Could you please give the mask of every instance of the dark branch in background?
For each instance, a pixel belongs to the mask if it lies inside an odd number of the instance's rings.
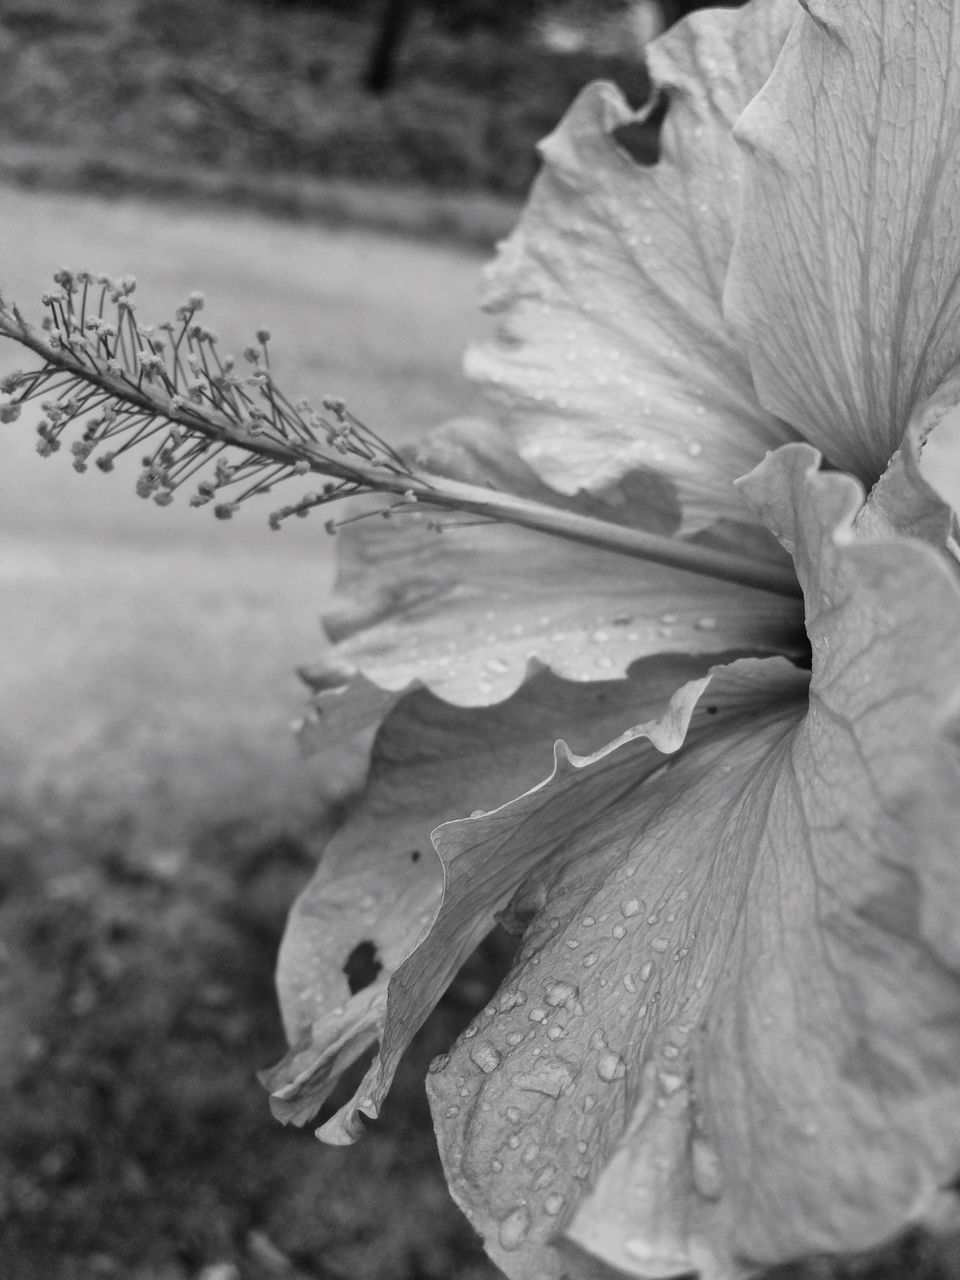
[[[378,95],[384,93],[393,83],[397,58],[402,40],[413,13],[415,0],[384,0],[381,18],[370,53],[363,83],[370,92]]]

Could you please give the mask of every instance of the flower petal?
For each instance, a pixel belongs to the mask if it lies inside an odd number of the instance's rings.
[[[603,680],[621,677],[636,658],[670,652],[697,654],[796,652],[801,639],[798,601],[586,546],[563,538],[505,524],[453,525],[438,536],[426,514],[412,513],[385,520],[363,519],[343,532],[337,602],[324,620],[342,663],[356,667],[378,686],[396,691],[419,679],[444,699],[459,705],[484,705],[504,700],[524,681],[529,663],[536,659],[569,680]],[[423,443],[419,462],[445,474],[606,519],[660,533],[673,533],[679,516],[669,481],[643,470],[625,474],[599,498],[586,495],[567,498],[547,488],[513,452],[509,439],[500,429],[473,422],[452,424]],[[739,546],[766,560],[782,551],[764,530]]]
[[[495,708],[454,708],[421,689],[407,692],[386,717],[375,743],[368,784],[350,817],[326,848],[317,871],[291,912],[279,958],[278,987],[291,1053],[263,1077],[278,1118],[301,1124],[315,1114],[348,1065],[382,1036],[385,1021],[390,1018],[384,1049],[355,1098],[322,1131],[331,1141],[349,1141],[359,1136],[358,1106],[375,1115],[401,1054],[466,955],[493,926],[494,907],[484,897],[479,915],[466,921],[462,935],[444,935],[439,963],[447,979],[412,996],[390,986],[393,976],[433,919],[442,887],[441,869],[429,841],[433,826],[481,806],[492,808],[542,779],[553,741],[563,733],[587,750],[609,740],[625,724],[663,711],[676,687],[705,671],[705,662],[678,656],[638,662],[629,680],[584,684],[562,681],[541,668],[515,696]]]
[[[858,514],[855,523],[859,533],[869,536],[897,533],[919,538],[956,554],[957,516],[949,501],[936,488],[936,464],[924,461],[923,453],[943,420],[956,411],[960,397],[960,383],[953,378],[915,409],[902,442],[885,471],[869,493],[867,502]]]
[[[857,1250],[887,1239],[934,1208],[960,1168],[960,931],[956,917],[960,663],[960,589],[950,560],[911,538],[857,539],[852,524],[863,495],[850,477],[816,472],[813,450],[793,445],[768,460],[746,483],[750,498],[793,552],[807,592],[813,667],[807,708],[805,675],[779,659],[738,663],[714,675],[693,715],[682,751],[652,776],[639,757],[648,745],[629,741],[493,814],[442,828],[434,837],[447,862],[485,865],[489,856],[529,870],[514,909],[532,918],[514,969],[501,992],[429,1078],[429,1090],[452,1193],[484,1236],[490,1254],[513,1280],[568,1274],[567,1244],[629,1275],[732,1277],[811,1252]]]
[[[954,0],[810,0],[769,81],[743,115],[736,134],[747,153],[743,216],[727,282],[726,313],[747,343],[758,393],[765,408],[787,420],[836,466],[854,473],[868,486],[878,478],[900,443],[913,409],[940,385],[960,355],[960,29]]]
[[[485,306],[501,317],[499,343],[469,352],[466,368],[503,403],[518,449],[551,486],[565,493],[601,488],[635,466],[653,467],[675,479],[687,529],[701,528],[738,511],[729,483],[756,464],[766,450],[796,436],[759,407],[744,356],[721,317],[721,293],[738,215],[740,156],[731,136],[734,121],[767,77],[798,9],[794,0],[755,0],[737,11],[703,11],[680,23],[648,48],[649,73],[670,102],[661,136],[661,159],[651,167],[640,166],[616,138],[650,112],[632,113],[613,85],[596,84],[585,91],[541,148],[544,166],[522,219],[489,272]]]

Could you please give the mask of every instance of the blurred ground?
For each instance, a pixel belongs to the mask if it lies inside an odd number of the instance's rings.
[[[318,616],[332,579],[332,544],[318,519],[270,533],[263,509],[248,508],[229,527],[185,506],[163,512],[133,496],[131,474],[77,476],[64,459],[38,459],[28,422],[6,427],[0,482],[0,1033],[0,1275],[5,1280],[184,1279],[218,1263],[236,1265],[243,1280],[296,1275],[381,1280],[493,1274],[446,1194],[430,1134],[421,1082],[427,1059],[453,1034],[497,974],[496,963],[474,966],[425,1033],[378,1131],[354,1150],[330,1150],[273,1122],[254,1073],[284,1051],[272,987],[273,960],[287,906],[310,870],[338,802],[359,775],[355,759],[300,760],[289,727],[305,700],[292,668],[317,654]],[[473,306],[479,259],[360,233],[307,230],[254,219],[0,191],[0,287],[29,311],[55,265],[88,263],[116,274],[134,266],[142,282],[141,314],[161,319],[193,289],[208,288],[208,323],[237,346],[261,323],[271,326],[277,371],[295,394],[337,392],[396,441],[476,402],[458,375],[460,350],[480,325]],[[16,367],[17,352],[0,349],[0,370]]]

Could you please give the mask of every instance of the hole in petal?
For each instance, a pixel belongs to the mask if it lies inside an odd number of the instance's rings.
[[[615,140],[631,157],[635,162],[646,167],[655,165],[660,159],[660,131],[669,106],[669,99],[667,94],[661,92],[649,115],[642,121],[631,121],[614,129],[611,134]]]
[[[383,966],[377,955],[377,948],[371,941],[365,940],[354,947],[343,966],[343,972],[347,980],[351,994],[355,994],[372,984],[382,970]]]

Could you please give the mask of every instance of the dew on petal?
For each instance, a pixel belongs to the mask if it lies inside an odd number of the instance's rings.
[[[642,908],[640,903],[635,897],[621,904],[621,912],[625,918],[629,918],[639,913]]]
[[[556,1174],[556,1167],[548,1163],[539,1173],[534,1181],[534,1187],[538,1190],[542,1190],[549,1186],[554,1179]]]
[[[669,941],[665,938],[659,937],[652,940],[651,944],[651,949],[656,952],[661,954],[665,952],[669,949]]]
[[[561,1060],[546,1060],[533,1065],[529,1071],[516,1077],[517,1090],[539,1093],[557,1099],[573,1081],[577,1073],[572,1065]]]
[[[659,1083],[664,1092],[668,1094],[674,1094],[683,1084],[683,1077],[679,1074],[667,1072],[660,1072],[658,1076]]]
[[[558,1216],[561,1212],[565,1203],[565,1197],[558,1192],[552,1192],[545,1197],[543,1203],[544,1212],[549,1216],[554,1217]]]
[[[525,1003],[526,997],[521,991],[514,991],[503,994],[500,999],[498,1006],[500,1012],[506,1012],[513,1008]]]
[[[512,1210],[501,1222],[499,1230],[499,1241],[502,1248],[509,1251],[513,1251],[521,1247],[528,1235],[531,1223],[530,1213],[526,1205],[519,1205]]]
[[[691,1158],[694,1184],[701,1195],[708,1199],[718,1199],[722,1191],[722,1172],[718,1153],[715,1147],[702,1136],[695,1136],[691,1145]]]
[[[486,1041],[481,1041],[470,1050],[470,1058],[479,1069],[486,1074],[492,1073],[501,1064],[502,1056],[497,1048]]]
[[[626,1073],[626,1067],[620,1055],[615,1050],[607,1050],[600,1055],[595,1069],[600,1079],[607,1083],[611,1083],[624,1077]]]
[[[559,981],[549,985],[545,991],[544,998],[546,1004],[552,1007],[557,1007],[563,1005],[576,998],[578,991],[571,983]]]

